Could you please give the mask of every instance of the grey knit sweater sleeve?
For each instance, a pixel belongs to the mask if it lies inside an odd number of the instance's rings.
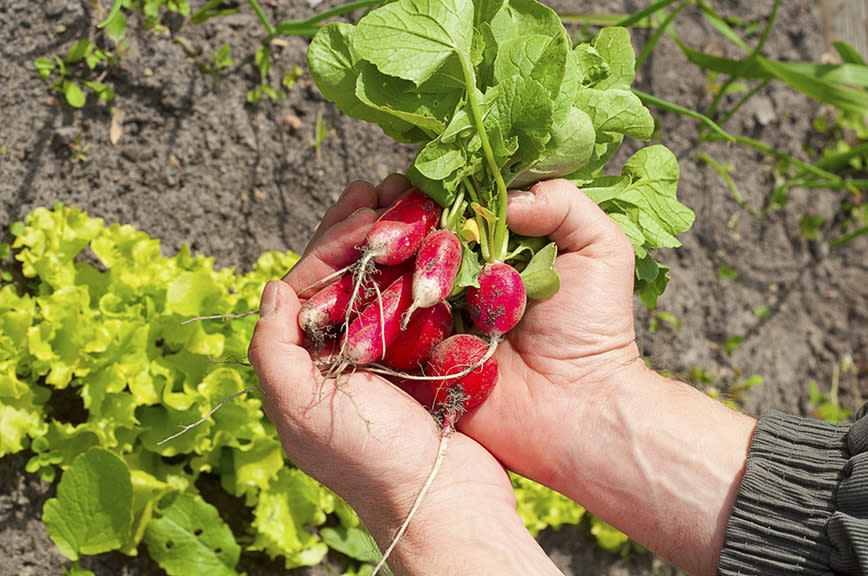
[[[718,565],[719,576],[823,574],[868,575],[868,420],[866,403],[859,412],[857,422],[851,425],[835,425],[820,421],[796,417],[773,411],[764,414],[760,419],[750,447],[745,472],[728,525],[724,545]]]

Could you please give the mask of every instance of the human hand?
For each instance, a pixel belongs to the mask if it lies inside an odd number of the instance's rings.
[[[362,182],[352,183],[326,215],[302,258],[282,280],[270,282],[263,293],[259,320],[248,353],[263,388],[265,410],[280,434],[286,453],[294,464],[344,497],[353,506],[382,549],[386,547],[403,521],[433,465],[440,443],[439,428],[425,408],[397,387],[382,378],[360,371],[341,379],[340,383],[324,382],[308,351],[302,347],[302,334],[297,321],[300,290],[355,260],[365,235],[380,211],[409,186],[405,179],[393,175],[378,188]],[[497,573],[560,574],[524,528],[516,512],[512,485],[502,465],[477,443],[460,432],[450,436],[447,453],[435,481],[389,562],[394,572],[401,574],[423,573],[436,566],[439,574]]]
[[[631,244],[615,222],[573,184],[563,179],[539,183],[526,192],[513,192],[510,197],[508,223],[512,232],[530,236],[547,236],[559,246],[555,267],[561,277],[561,290],[550,299],[529,302],[525,316],[497,348],[500,373],[498,384],[486,402],[461,420],[458,428],[476,439],[509,468],[537,481],[563,490],[564,473],[568,482],[577,463],[575,453],[584,454],[582,442],[599,442],[593,435],[579,436],[577,427],[593,419],[595,405],[605,401],[630,374],[641,375],[645,370],[636,345],[633,318],[634,253]]]
[[[680,568],[695,574],[714,574],[730,511],[743,470],[754,422],[691,387],[663,377],[646,367],[634,340],[633,305],[634,250],[616,223],[567,180],[538,183],[530,192],[513,193],[508,214],[509,227],[514,233],[548,237],[560,247],[555,266],[561,278],[561,290],[550,299],[530,303],[522,321],[509,332],[497,351],[501,376],[489,399],[460,420],[457,428],[482,444],[508,468],[558,490]]]

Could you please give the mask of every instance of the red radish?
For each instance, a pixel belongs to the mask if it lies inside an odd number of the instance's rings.
[[[388,348],[382,364],[399,371],[408,372],[415,371],[424,366],[436,345],[449,336],[452,331],[452,311],[448,303],[441,301],[431,307],[418,310],[410,316],[410,320],[405,329]],[[415,287],[415,278],[413,285]]]
[[[344,359],[356,365],[366,365],[376,362],[382,358],[386,349],[397,337],[400,333],[401,314],[410,304],[412,297],[412,274],[406,273],[393,282],[388,288],[381,293],[381,298],[371,303],[348,325],[341,344],[341,354]]]
[[[407,261],[414,257],[423,239],[438,224],[442,209],[435,201],[416,188],[412,188],[392,204],[377,220],[366,236],[366,244],[362,249],[363,255],[355,265],[353,288],[348,305],[348,312],[345,319],[346,332],[344,336],[345,342],[350,331],[351,311],[359,308],[357,303],[362,284],[369,272],[369,265],[371,261],[381,265],[396,265]],[[358,358],[344,358],[358,364],[366,364],[380,359],[388,342],[379,346],[379,351],[372,360],[361,362],[360,358],[367,358],[371,350],[361,354]],[[409,306],[409,302],[402,304],[396,313],[399,331],[401,319],[400,314]],[[381,342],[387,339],[385,333],[378,336]],[[412,289],[408,282],[407,290]],[[354,353],[361,351],[354,348]]]
[[[438,377],[461,374],[478,363],[483,363],[465,375],[454,378],[441,379],[431,378],[430,385],[438,402],[446,406],[448,410],[456,410],[460,413],[476,406],[487,398],[496,384],[498,375],[498,364],[495,356],[491,353],[494,348],[478,336],[467,334],[456,334],[443,341],[434,349],[428,363],[426,372],[428,377]],[[455,398],[460,399],[460,404],[455,405]]]
[[[461,265],[462,255],[462,245],[456,234],[450,230],[439,229],[430,233],[423,239],[416,256],[413,280],[413,303],[405,315],[405,325],[417,308],[430,308],[448,296],[451,291]]]
[[[490,336],[500,337],[518,324],[524,313],[526,305],[526,291],[521,276],[513,267],[501,262],[496,262],[484,265],[478,277],[479,287],[468,287],[466,294],[466,298],[470,314],[477,327]]]
[[[441,208],[436,202],[415,187],[393,203],[389,209],[382,214],[368,233],[365,248],[366,257],[382,265],[394,265],[408,260],[415,255],[423,239],[439,222]]]
[[[299,325],[305,332],[314,336],[322,336],[333,327],[345,322],[347,315],[347,309],[353,293],[355,280],[353,274],[347,273],[338,280],[320,290],[303,303],[300,309],[298,317]],[[412,271],[412,267],[406,264],[395,266],[383,266],[376,269],[361,286],[355,308],[363,309],[376,299],[376,290],[371,282],[375,283],[380,290],[384,290],[401,275]]]

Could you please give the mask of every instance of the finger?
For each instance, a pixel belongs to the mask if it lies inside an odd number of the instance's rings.
[[[248,351],[248,357],[258,376],[263,393],[263,406],[269,418],[277,428],[287,454],[296,465],[344,495],[355,496],[370,490],[364,497],[374,499],[385,490],[415,486],[428,469],[430,454],[436,451],[437,430],[427,412],[410,397],[380,378],[360,372],[343,378],[339,386],[319,374],[307,351],[300,347],[302,334],[295,319],[301,302],[287,284],[272,280],[264,288],[260,306],[260,315]],[[396,438],[402,438],[400,443],[391,442]],[[365,498],[355,497],[357,503]]]
[[[360,209],[365,208],[377,209],[378,205],[378,191],[371,183],[359,180],[350,184],[342,193],[337,202],[328,209],[314,234],[309,241],[305,253],[309,252],[312,247],[317,243],[320,237],[336,224],[344,220]]]
[[[301,346],[302,332],[296,320],[300,304],[297,297],[287,284],[281,281],[269,281],[264,288],[259,309],[259,318],[248,348],[248,359],[256,371],[265,398],[266,410],[270,412],[269,416],[293,412],[299,400],[299,392],[303,389],[310,395],[310,383],[318,376],[310,356]],[[281,426],[282,418],[271,418],[276,425]]]
[[[360,208],[345,219],[328,228],[310,247],[304,257],[295,264],[283,278],[296,292],[300,292],[315,283],[355,262],[359,257],[360,253],[358,248],[364,244],[366,235],[377,218],[377,213],[370,208]],[[305,297],[311,296],[305,293]]]
[[[562,252],[587,251],[598,257],[622,253],[632,254],[630,242],[615,222],[571,182],[562,179],[537,183],[527,192],[515,192],[510,195],[507,223],[510,229],[518,234],[539,237],[546,236],[556,243]]]
[[[381,184],[376,188],[379,201],[379,207],[383,209],[387,208],[408,189],[412,186],[408,179],[404,175],[397,173],[393,173],[386,177]]]

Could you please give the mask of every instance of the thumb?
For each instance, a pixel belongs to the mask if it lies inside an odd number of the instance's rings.
[[[398,482],[403,490],[417,478],[419,469],[426,470],[429,455],[436,451],[438,435],[434,422],[423,408],[408,395],[383,379],[360,371],[343,376],[340,383],[324,380],[308,351],[302,347],[302,333],[296,318],[301,305],[296,294],[285,281],[274,280],[265,285],[260,305],[260,315],[248,351],[248,357],[259,378],[263,393],[263,407],[279,433],[286,453],[294,464],[356,504],[379,491],[388,490],[390,482]],[[400,450],[392,440],[401,438]],[[372,438],[390,441],[368,441]]]
[[[257,373],[267,402],[275,404],[280,408],[292,403],[291,392],[299,386],[284,385],[289,382],[312,379],[315,369],[308,352],[301,347],[303,334],[297,320],[300,304],[297,295],[285,281],[273,280],[267,283],[262,294],[259,310],[259,320],[256,325],[248,350],[248,358]]]
[[[590,198],[565,178],[536,183],[529,191],[519,191],[511,193],[507,219],[510,230],[523,235],[539,237],[546,236],[556,243],[561,252],[582,252],[589,256],[610,257],[623,254],[632,262],[633,252],[629,240],[616,223]]]

